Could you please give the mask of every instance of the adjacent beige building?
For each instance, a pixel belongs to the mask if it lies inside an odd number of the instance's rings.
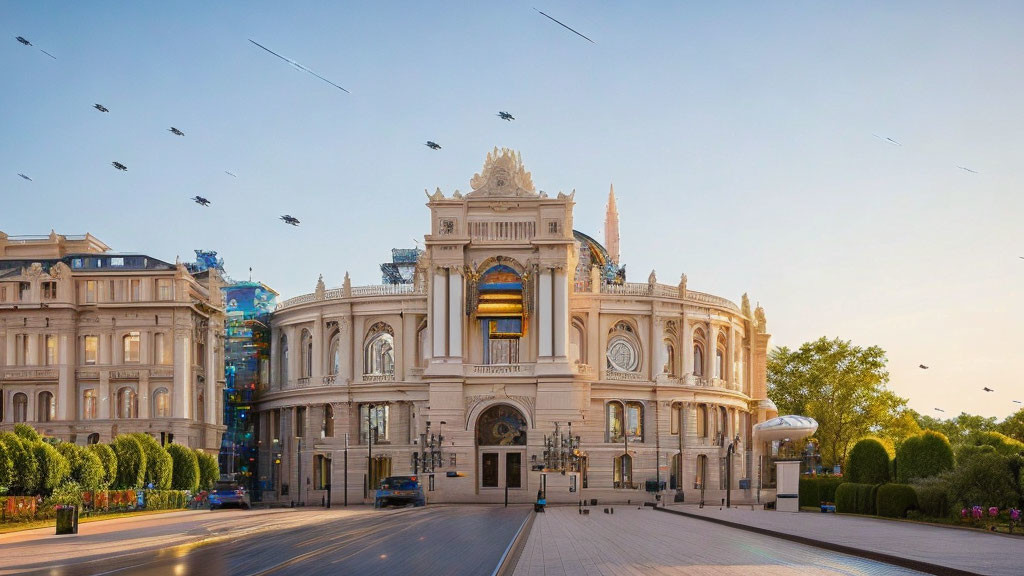
[[[223,374],[223,307],[219,275],[211,270],[193,274],[182,263],[172,264],[138,253],[113,253],[108,246],[93,236],[58,235],[19,237],[0,235],[0,430],[10,430],[18,421],[30,424],[42,433],[80,444],[106,442],[119,433],[146,432],[165,442],[175,442],[215,453],[220,447]]]
[[[739,307],[727,299],[689,289],[684,274],[677,283],[661,284],[652,270],[646,282],[626,283],[618,261],[618,214],[610,194],[605,236],[609,250],[573,227],[575,195],[538,193],[517,152],[494,149],[466,193],[428,193],[429,227],[413,284],[352,287],[346,274],[344,286],[327,290],[320,280],[314,292],[281,302],[272,322],[272,376],[259,405],[260,478],[264,499],[319,503],[331,484],[334,503],[357,502],[373,494],[365,486],[386,475],[422,472],[420,455],[434,437],[434,475],[422,477],[429,502],[501,502],[529,502],[545,484],[549,501],[650,499],[643,489],[664,481],[664,497],[715,501],[724,495],[729,446],[733,499],[753,499],[759,471],[751,446],[751,426],[777,415],[766,395],[766,354],[769,338],[762,309],[752,312],[745,294]],[[566,448],[567,457],[553,465],[551,440]]]

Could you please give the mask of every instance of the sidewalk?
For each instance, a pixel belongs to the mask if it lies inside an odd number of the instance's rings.
[[[718,506],[672,505],[665,509],[684,512],[689,515],[729,522],[815,541],[837,544],[871,553],[878,553],[979,574],[995,576],[1018,576],[1024,573],[1024,537],[1011,536],[908,522],[813,512],[788,513],[738,508],[720,510]]]

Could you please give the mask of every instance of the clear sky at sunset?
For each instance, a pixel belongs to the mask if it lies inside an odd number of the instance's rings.
[[[1023,401],[1024,251],[1024,160],[1024,2],[699,3],[337,2],[57,2],[0,0],[0,229],[9,234],[92,233],[119,251],[141,251],[166,260],[191,259],[195,248],[218,250],[232,277],[261,279],[287,298],[313,290],[319,273],[329,286],[339,285],[347,269],[355,285],[380,283],[379,268],[393,247],[409,247],[429,229],[424,188],[464,191],[494,145],[518,149],[537,187],[550,193],[576,191],[575,227],[601,240],[608,187],[614,183],[620,215],[623,256],[631,281],[644,281],[654,268],[660,282],[675,284],[685,271],[691,288],[739,300],[743,291],[765,307],[773,344],[792,346],[826,335],[887,349],[892,388],[923,414],[952,416],[962,411],[1003,418]],[[344,92],[263,52],[250,38],[352,91]],[[540,15],[534,6],[590,37],[593,45]],[[297,229],[277,220],[286,212],[303,220]],[[211,200],[209,209],[189,201],[196,193]],[[495,117],[499,109],[516,115],[512,123]],[[437,152],[423,146],[428,139],[444,146]]]

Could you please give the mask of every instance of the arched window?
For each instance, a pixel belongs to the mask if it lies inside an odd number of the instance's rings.
[[[510,405],[498,404],[487,409],[477,418],[476,433],[477,446],[526,446],[527,421],[520,411]]]
[[[137,393],[132,388],[128,387],[123,387],[117,391],[116,397],[117,401],[116,408],[116,417],[120,419],[133,419],[138,417]]]
[[[720,333],[717,341],[715,363],[715,373],[714,378],[724,379],[726,374],[725,365],[725,361],[727,353],[727,340],[724,333]]]
[[[309,330],[303,328],[300,338],[301,378],[309,378],[312,374],[313,355],[312,350],[313,343],[311,334]]]
[[[729,414],[726,408],[723,406],[719,407],[718,432],[720,442],[724,440],[729,434]]]
[[[607,442],[622,442],[625,436],[631,442],[644,442],[644,408],[642,402],[634,401],[617,401],[607,403]]]
[[[340,373],[341,369],[341,341],[340,334],[336,334],[330,339],[329,354],[329,358],[328,375],[336,375]]]
[[[83,392],[82,418],[86,420],[97,419],[98,403],[97,393],[95,389],[88,389]]]
[[[702,438],[707,436],[708,430],[708,412],[706,404],[700,404],[696,406],[697,415],[696,413],[697,436]]]
[[[16,393],[13,397],[12,401],[14,410],[14,423],[27,422],[27,413],[28,399],[26,394],[22,393]]]
[[[90,445],[98,444],[99,442],[99,434],[97,433],[92,433],[88,435],[87,440],[87,444]]]
[[[692,371],[695,376],[704,376],[704,342],[705,338],[703,330],[697,328],[693,334],[693,369]]]
[[[632,457],[628,454],[622,454],[614,459],[613,480],[613,488],[633,488],[632,481]]]
[[[166,388],[160,388],[153,392],[152,399],[152,414],[154,418],[167,418],[171,416],[171,409],[170,394]]]
[[[584,325],[582,320],[578,318],[573,318],[570,333],[570,361],[574,364],[587,364],[587,351]]]
[[[694,488],[697,489],[701,488],[705,484],[707,469],[707,456],[702,454],[697,456],[696,476],[695,477]]]
[[[334,437],[334,412],[332,404],[329,403],[324,405],[323,437]]]
[[[371,327],[365,338],[363,371],[364,375],[394,375],[394,334],[392,329],[387,323],[379,322]]]
[[[43,391],[38,394],[37,413],[37,422],[50,422],[56,419],[56,403],[54,395],[48,391]]]
[[[140,362],[140,332],[130,332],[123,336],[123,362],[128,363],[136,363]]]
[[[639,372],[641,365],[641,355],[639,342],[631,325],[625,322],[618,322],[610,332],[606,351],[607,369],[616,372]]]
[[[289,374],[288,373],[289,359],[288,340],[286,335],[282,334],[280,340],[280,358],[279,377],[280,375],[279,387],[287,386]]]

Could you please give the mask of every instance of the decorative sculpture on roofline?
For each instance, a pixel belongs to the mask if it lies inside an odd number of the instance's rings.
[[[756,332],[760,334],[766,334],[766,320],[764,310],[759,303],[756,308],[754,313],[756,325]]]
[[[315,289],[314,296],[315,300],[321,301],[325,299],[325,285],[321,274],[318,279]]]
[[[747,293],[742,294],[741,312],[745,318],[751,318],[751,311],[749,298]]]
[[[482,172],[474,175],[470,182],[473,191],[467,194],[466,197],[494,196],[509,196],[516,197],[527,196],[538,197],[533,183],[531,173],[525,170],[519,153],[507,148],[499,149],[495,147],[493,151],[488,154]]]

